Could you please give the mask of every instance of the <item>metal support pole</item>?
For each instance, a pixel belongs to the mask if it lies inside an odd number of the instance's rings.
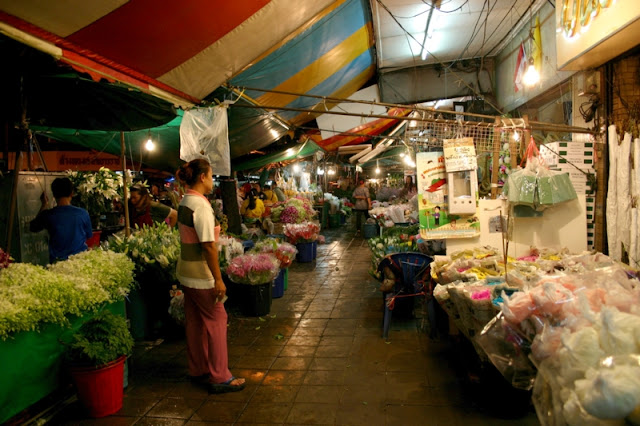
[[[120,133],[121,157],[121,166],[123,173],[123,201],[125,220],[125,236],[128,237],[130,236],[130,222],[129,217],[128,194],[128,185],[127,176],[125,148],[125,138],[124,133],[122,130]]]

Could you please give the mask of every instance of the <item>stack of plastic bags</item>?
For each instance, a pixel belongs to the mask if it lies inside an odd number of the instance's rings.
[[[515,207],[516,216],[525,209],[539,212],[551,206],[576,199],[577,195],[569,177],[568,173],[557,172],[549,170],[539,153],[535,142],[531,139],[526,152],[526,166],[510,173],[505,184],[503,191],[511,205]]]

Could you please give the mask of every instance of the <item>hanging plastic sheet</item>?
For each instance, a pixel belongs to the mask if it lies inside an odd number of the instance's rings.
[[[625,133],[622,141],[618,148],[616,180],[617,180],[616,187],[617,208],[618,212],[616,225],[617,227],[617,239],[624,247],[627,252],[629,252],[630,244],[631,216],[630,171],[631,173],[631,165],[629,162],[632,137],[630,133]]]
[[[229,176],[231,172],[230,161],[230,152],[228,136],[227,106],[218,106],[211,108],[194,109],[185,112],[180,127],[180,158],[186,162],[200,158],[207,159],[210,163],[214,175]]]
[[[609,254],[614,260],[621,260],[621,253],[617,239],[617,194],[617,182],[616,178],[617,168],[617,163],[618,137],[615,125],[611,125],[608,129],[609,163],[609,179],[607,189],[606,214],[607,221],[608,250]]]

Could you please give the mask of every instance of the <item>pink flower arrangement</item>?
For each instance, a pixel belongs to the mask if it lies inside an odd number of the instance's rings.
[[[312,242],[317,240],[319,235],[320,227],[319,225],[313,222],[305,222],[298,224],[286,224],[284,228],[284,233],[289,239],[290,243],[294,244],[306,242]]]
[[[294,260],[297,253],[297,249],[294,245],[284,242],[280,242],[274,239],[266,239],[258,242],[251,251],[259,253],[271,253],[277,258],[280,263],[280,268],[288,268]]]
[[[280,262],[273,254],[265,253],[261,253],[255,254],[251,253],[234,257],[226,269],[227,274],[232,281],[238,283],[255,285],[264,284],[272,281],[276,278],[280,271]]]

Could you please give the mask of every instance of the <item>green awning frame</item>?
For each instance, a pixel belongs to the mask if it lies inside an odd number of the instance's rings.
[[[323,149],[310,139],[303,143],[304,144],[294,147],[286,148],[278,152],[250,159],[236,164],[232,161],[232,170],[237,171],[242,171],[252,169],[258,169],[268,164],[292,160],[298,158],[302,158],[310,156],[314,154],[318,151],[323,151]]]

